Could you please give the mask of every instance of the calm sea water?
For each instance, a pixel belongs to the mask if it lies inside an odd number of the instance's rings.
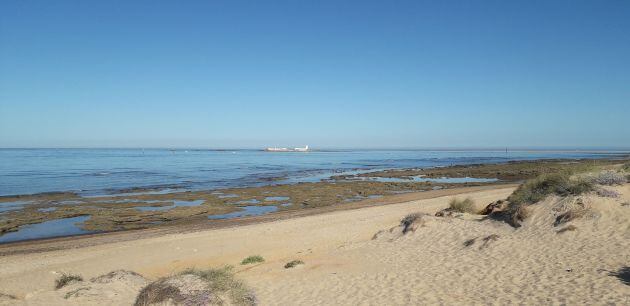
[[[285,177],[273,183],[291,183],[303,181],[317,181],[346,171],[445,166],[457,164],[488,163],[549,158],[600,158],[610,156],[611,152],[509,151],[425,151],[419,150],[381,151],[377,150],[353,151],[316,151],[305,153],[271,153],[255,150],[219,151],[215,150],[105,149],[0,149],[0,195],[34,194],[44,192],[75,191],[85,195],[93,195],[111,193],[117,190],[137,187],[146,188],[163,188],[191,190],[241,186],[252,186],[272,183],[269,178]]]

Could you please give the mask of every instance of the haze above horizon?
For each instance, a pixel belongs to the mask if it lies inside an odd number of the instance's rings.
[[[254,148],[309,145],[314,148],[628,148],[630,142],[630,38],[630,1],[488,1],[474,3],[469,1],[403,1],[392,3],[370,1],[264,2],[230,1],[196,1],[161,3],[154,1],[3,1],[0,5],[0,147],[71,147]]]

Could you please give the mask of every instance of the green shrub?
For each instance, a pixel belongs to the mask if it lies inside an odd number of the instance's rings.
[[[284,267],[286,269],[296,267],[296,266],[306,264],[301,260],[294,260],[292,261],[287,263]]]
[[[461,200],[454,198],[449,203],[449,208],[450,210],[459,212],[464,213],[475,213],[474,202],[472,199],[468,198]]]
[[[55,289],[60,289],[74,281],[83,281],[83,278],[79,275],[69,274],[65,274],[65,273],[55,281]]]
[[[571,179],[570,173],[564,172],[563,173],[543,174],[534,179],[528,181],[523,184],[511,195],[507,198],[511,205],[528,204],[533,204],[538,202],[553,194],[561,196],[573,195],[577,195],[594,190],[594,186],[593,183],[583,179]]]
[[[626,162],[623,166],[623,168],[622,166],[623,170],[630,172],[630,162]]]
[[[250,256],[242,260],[241,265],[245,265],[247,264],[264,262],[265,260],[262,256],[258,255],[252,255],[254,256]]]
[[[514,227],[519,227],[521,222],[525,220],[529,214],[527,206],[543,200],[550,195],[566,196],[571,195],[578,195],[595,190],[595,186],[593,182],[582,178],[572,178],[571,175],[576,171],[564,171],[557,173],[543,174],[520,185],[508,198],[508,207],[503,211],[492,213],[487,217],[497,220],[503,221]],[[565,216],[569,218],[574,216]]]

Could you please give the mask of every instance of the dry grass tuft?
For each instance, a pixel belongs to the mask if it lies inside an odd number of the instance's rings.
[[[461,200],[454,198],[449,203],[449,210],[464,213],[475,213],[474,202],[472,199],[468,198]]]
[[[577,208],[573,208],[557,216],[554,222],[553,226],[558,226],[569,222],[578,218],[582,217],[586,214],[587,210],[585,209]]]
[[[294,260],[285,264],[284,268],[287,269],[295,267],[299,265],[304,265],[305,263],[301,260]]]
[[[55,282],[55,288],[56,290],[60,289],[69,284],[73,282],[79,281],[83,281],[83,279],[81,275],[67,274],[63,273]]]
[[[135,301],[136,306],[144,305],[163,304],[200,305],[222,305],[226,304],[241,305],[256,305],[256,299],[251,290],[242,282],[234,278],[232,267],[227,266],[222,268],[216,269],[201,270],[197,269],[188,269],[176,275],[163,278],[151,283],[141,290]]]
[[[534,179],[528,181],[521,185],[513,194],[509,196],[508,201],[512,204],[520,205],[521,204],[533,204],[545,199],[548,196],[554,194],[559,196],[578,195],[594,190],[594,186],[592,182],[582,178],[571,178],[571,173],[567,172],[560,172],[562,173],[544,174]]]
[[[507,208],[502,211],[493,212],[487,217],[489,218],[505,222],[514,227],[520,227],[520,223],[526,219],[529,215],[527,206],[531,205],[543,200],[548,196],[553,195],[563,196],[578,195],[595,190],[595,186],[592,180],[588,180],[580,177],[572,178],[574,172],[562,171],[561,172],[541,175],[520,185],[507,199]],[[563,218],[572,217],[569,215]]]
[[[123,279],[129,277],[134,277],[143,278],[143,276],[133,271],[125,270],[115,270],[103,275],[101,275],[97,277],[91,278],[90,281],[96,283],[110,283],[114,281]]]
[[[491,243],[498,240],[500,236],[495,234],[492,234],[487,236],[482,239],[483,243],[479,248],[480,249],[486,248]]]
[[[64,295],[64,299],[68,299],[72,297],[77,297],[79,296],[81,291],[85,291],[90,289],[87,287],[81,287],[74,290],[68,292]]]
[[[252,255],[242,260],[241,265],[243,265],[255,263],[260,263],[265,261],[265,260],[262,256],[258,255]]]
[[[425,214],[419,213],[413,213],[406,216],[400,221],[400,225],[403,227],[402,232],[402,234],[405,234],[411,231],[411,232],[415,232],[416,228],[417,228],[418,224],[420,225],[424,224],[422,219]]]
[[[465,247],[469,247],[475,244],[476,240],[479,237],[474,237],[476,238],[472,238],[465,241],[464,244]]]
[[[559,234],[569,231],[573,231],[577,230],[577,227],[573,225],[569,225],[563,228],[558,230],[556,233]]]

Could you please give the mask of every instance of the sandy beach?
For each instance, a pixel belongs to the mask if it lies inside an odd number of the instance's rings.
[[[479,209],[494,201],[506,198],[515,190],[513,186],[501,187],[392,204],[337,211],[246,225],[142,238],[60,250],[7,255],[0,258],[0,292],[6,295],[2,300],[5,305],[44,305],[59,304],[82,305],[132,305],[140,289],[149,281],[192,267],[203,268],[233,265],[237,276],[253,288],[260,305],[327,305],[482,304],[626,304],[630,298],[630,287],[617,272],[630,264],[630,207],[621,204],[630,201],[630,184],[614,187],[620,198],[605,198],[590,194],[581,198],[591,207],[592,215],[571,222],[577,229],[560,233],[553,225],[554,209],[572,200],[553,197],[533,206],[532,216],[518,229],[499,221],[481,220],[483,216],[466,214],[452,218],[434,217],[435,212],[446,207],[453,197],[470,197]],[[87,280],[120,269],[138,272],[141,276],[98,284]],[[425,213],[415,231],[402,234],[398,223],[409,213]],[[85,280],[54,291],[54,281],[62,273],[80,274]],[[251,255],[262,255],[266,262],[251,265],[240,265],[241,259]],[[283,268],[286,263],[297,258],[306,264],[290,269]]]

